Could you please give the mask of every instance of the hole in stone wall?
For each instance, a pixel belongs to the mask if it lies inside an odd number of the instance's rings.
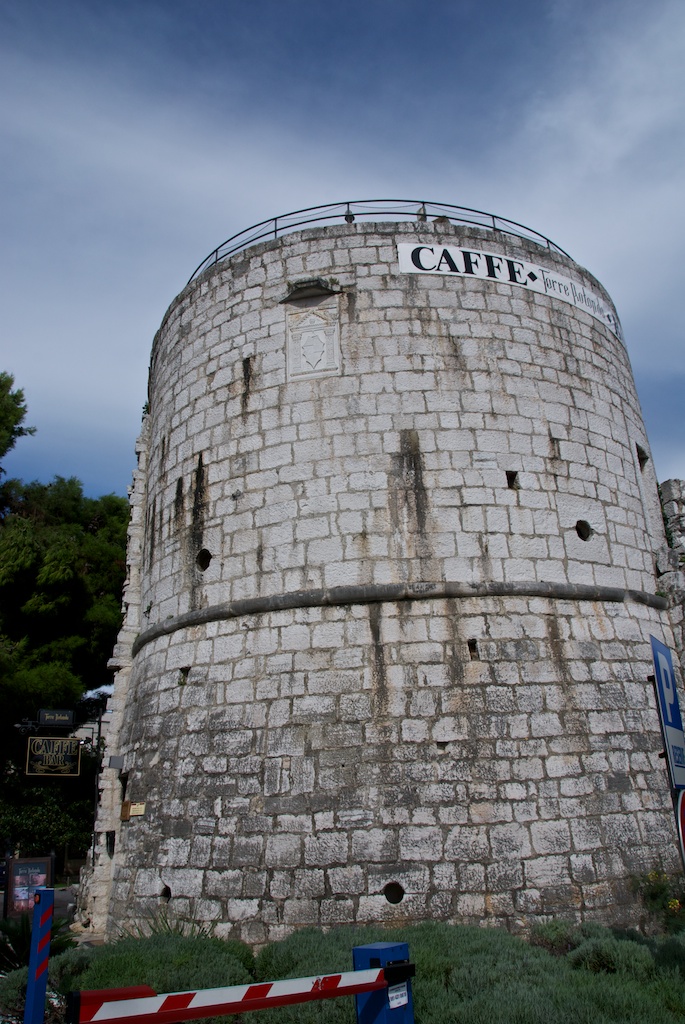
[[[480,657],[477,640],[475,639],[468,639],[468,647],[470,659],[474,661],[480,660]]]
[[[121,787],[121,798],[122,802],[125,800],[128,781],[128,772],[121,772],[119,776],[119,780]]]
[[[508,488],[516,490],[520,489],[519,475],[517,471],[506,471],[507,484]]]
[[[436,745],[438,749],[438,750],[442,750],[446,749],[448,745],[448,741],[436,741]]]
[[[168,903],[172,896],[171,890],[168,885],[164,885],[161,894],[161,899]]]
[[[211,553],[206,548],[202,548],[198,553],[196,557],[196,563],[199,569],[204,572],[208,568],[212,558]]]
[[[392,904],[399,904],[403,899],[405,892],[402,886],[396,882],[390,882],[384,887],[383,892],[387,901]]]
[[[188,677],[190,670],[191,666],[184,666],[179,669],[179,677],[178,681],[179,685],[183,686],[187,683]]]
[[[643,447],[636,443],[636,452],[640,470],[644,470],[646,465],[649,460],[649,456]]]
[[[115,831],[106,831],[105,836],[106,851],[109,857],[112,858],[114,854],[115,849],[115,845],[116,835]]]
[[[575,527],[578,536],[581,540],[586,541],[590,539],[594,532],[588,522],[583,520],[578,520]]]

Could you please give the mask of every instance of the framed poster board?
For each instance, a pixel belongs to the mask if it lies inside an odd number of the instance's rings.
[[[31,912],[34,904],[33,899],[36,889],[41,886],[53,887],[54,861],[53,856],[40,856],[31,858],[7,858],[4,909],[4,917],[18,917],[25,913]]]

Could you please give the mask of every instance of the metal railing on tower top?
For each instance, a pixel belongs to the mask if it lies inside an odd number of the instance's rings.
[[[415,221],[419,223],[444,218],[452,222],[480,226],[533,241],[570,258],[568,253],[545,236],[519,223],[495,214],[454,205],[421,200],[377,199],[376,200],[348,201],[301,209],[262,221],[232,236],[215,249],[203,260],[190,277],[188,284],[210,266],[263,239],[276,238],[308,224],[342,221],[353,223],[357,218],[373,221],[396,219]]]

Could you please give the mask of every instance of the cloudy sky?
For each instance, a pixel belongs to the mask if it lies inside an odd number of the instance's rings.
[[[4,463],[9,474],[28,479],[77,475],[90,495],[127,492],[143,403],[151,341],[166,308],[199,262],[222,240],[258,220],[316,203],[383,197],[423,198],[487,210],[522,222],[550,237],[599,278],[616,302],[632,359],[659,478],[685,477],[685,358],[681,311],[684,234],[685,2],[679,0],[346,0],[0,0],[0,162],[2,330],[1,364],[24,390],[36,436],[22,439]]]

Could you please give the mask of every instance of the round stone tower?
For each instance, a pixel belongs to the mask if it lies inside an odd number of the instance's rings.
[[[257,944],[301,925],[436,920],[524,925],[549,914],[628,922],[638,916],[629,876],[677,863],[671,805],[652,690],[649,633],[673,644],[665,599],[657,595],[653,553],[665,543],[655,479],[629,361],[611,299],[593,277],[542,237],[460,223],[450,208],[415,207],[412,220],[355,220],[278,235],[210,262],[173,302],[153,343],[149,397],[134,481],[125,622],[112,664],[118,669],[93,872],[87,886],[87,913],[93,927],[110,929],[161,906]]]

